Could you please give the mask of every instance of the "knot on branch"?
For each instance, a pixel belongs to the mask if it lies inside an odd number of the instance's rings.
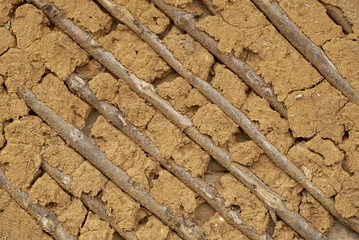
[[[180,224],[182,229],[188,233],[194,239],[205,239],[201,230],[199,226],[198,226],[193,222],[189,220],[184,220],[184,223],[178,223],[176,224]]]
[[[187,25],[191,20],[193,17],[192,15],[184,12],[178,12],[176,13],[177,17],[176,16],[175,21],[176,25],[183,26]]]
[[[86,86],[86,82],[80,77],[75,74],[73,74],[68,78],[67,83],[71,91],[76,92],[74,93],[79,94],[80,90],[84,87]]]
[[[45,13],[50,19],[53,18],[58,18],[65,15],[65,13],[52,4],[48,3],[49,4],[45,4],[42,8],[42,9]]]
[[[45,231],[49,233],[55,232],[56,226],[56,225],[51,218],[48,218],[47,216],[43,216],[38,220],[42,223],[42,227],[43,226]]]
[[[77,141],[81,141],[83,139],[84,135],[81,131],[76,128],[72,128],[72,130],[70,132],[70,136],[71,140],[75,142]]]
[[[62,179],[62,185],[63,183],[66,187],[70,188],[72,184],[72,178],[69,176],[64,176]]]
[[[141,92],[145,92],[151,95],[151,94],[155,94],[157,93],[156,90],[153,85],[143,81],[139,80],[139,83],[136,85],[143,91]]]
[[[276,97],[274,93],[271,88],[270,88],[267,86],[263,86],[263,91],[266,95],[274,98],[275,97]]]
[[[244,224],[240,217],[239,213],[234,209],[233,209],[229,211],[228,210],[228,214],[231,218],[236,224],[240,225]]]

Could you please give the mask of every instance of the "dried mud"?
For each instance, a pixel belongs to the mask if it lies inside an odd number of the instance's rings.
[[[81,48],[68,36],[52,25],[45,15],[33,5],[18,0],[0,1],[0,142],[0,167],[14,186],[28,194],[33,202],[55,213],[64,228],[72,235],[80,239],[118,239],[113,228],[81,202],[82,193],[88,194],[103,203],[105,212],[113,219],[122,231],[133,231],[137,239],[180,239],[169,227],[120,189],[72,148],[50,127],[31,111],[16,94],[18,87],[25,86],[32,90],[36,96],[67,122],[85,131],[95,142],[113,165],[122,169],[143,189],[148,190],[153,199],[199,225],[208,239],[249,239],[230,224],[196,193],[164,168],[128,137],[103,117],[97,115],[96,110],[70,91],[65,81],[75,71],[87,80],[90,88],[99,100],[112,104],[143,134],[149,136],[165,161],[171,160],[188,171],[193,177],[203,179],[217,190],[218,196],[224,200],[225,207],[239,211],[243,221],[260,233],[268,232],[275,239],[298,240],[302,238],[280,219],[275,217],[254,194],[216,162],[209,154],[157,110],[154,106],[138,96],[122,79],[117,79]],[[284,118],[252,90],[237,76],[188,34],[176,28],[166,15],[147,0],[116,0],[158,36],[185,68],[209,83],[234,106],[242,111],[279,151],[287,156],[329,198],[334,199],[335,207],[343,218],[359,217],[359,151],[359,107],[351,102],[339,91],[330,85],[318,72],[276,29],[250,0],[236,1],[212,0],[211,5],[219,15],[209,14],[208,9],[198,1],[186,0],[164,0],[169,4],[183,9],[199,17],[197,27],[219,41],[218,49],[225,54],[233,54],[247,63],[273,88],[278,100],[286,106],[289,118]],[[119,23],[94,1],[86,0],[76,1],[50,0],[58,7],[64,10],[69,18],[93,36],[126,67],[139,78],[154,85],[159,95],[166,100],[179,112],[187,116],[198,130],[228,152],[233,162],[247,167],[284,200],[288,208],[299,213],[319,231],[333,239],[339,235],[358,240],[358,235],[346,230],[306,190],[274,164],[262,150],[219,108],[181,77],[146,43],[126,26]],[[321,47],[345,79],[359,93],[359,44],[359,5],[353,1],[321,0],[326,3],[339,7],[352,27],[353,33],[347,34],[327,14],[324,5],[316,0],[277,0],[290,19],[317,45]],[[0,189],[0,239],[52,239],[4,190]],[[58,169],[71,179],[71,191],[66,191],[40,167],[43,161]]]

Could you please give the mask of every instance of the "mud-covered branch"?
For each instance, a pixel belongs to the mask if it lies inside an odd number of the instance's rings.
[[[340,25],[347,34],[352,33],[353,33],[352,27],[351,25],[344,16],[344,14],[342,10],[338,7],[332,5],[319,0],[319,1],[326,9],[328,15],[339,25]]]
[[[287,111],[283,103],[278,102],[275,95],[273,91],[264,81],[249,65],[237,58],[232,54],[227,55],[223,53],[217,48],[218,42],[206,33],[197,29],[196,25],[196,21],[193,15],[185,12],[175,7],[171,6],[167,4],[162,0],[151,0],[155,5],[169,16],[174,22],[177,26],[191,35],[195,39],[200,43],[236,74],[251,88],[260,96],[266,99],[271,106],[284,117],[287,118]],[[199,83],[192,83],[193,85],[197,85],[198,88]]]
[[[69,77],[67,81],[69,88],[75,93],[86,101],[96,109],[108,120],[115,126],[124,133],[132,140],[140,146],[143,150],[149,154],[158,162],[174,175],[202,197],[219,213],[230,223],[251,239],[260,239],[264,237],[268,240],[272,238],[269,235],[261,236],[252,228],[247,225],[242,221],[239,213],[238,212],[224,207],[224,201],[218,197],[216,190],[199,178],[195,178],[187,171],[183,168],[177,165],[173,159],[166,161],[163,159],[159,150],[147,136],[139,132],[135,126],[124,118],[122,113],[116,108],[114,106],[102,101],[99,101],[82,78],[74,74]]]
[[[209,10],[213,15],[215,15],[219,14],[217,10],[213,7],[211,3],[212,3],[212,0],[201,0],[201,1]]]
[[[271,22],[289,41],[326,79],[330,84],[339,90],[355,104],[359,105],[359,96],[346,80],[341,75],[332,62],[328,58],[322,49],[317,46],[308,38],[300,30],[289,18],[286,14],[280,7],[276,1],[255,0],[251,0],[267,17]]]
[[[15,189],[12,185],[7,179],[4,172],[0,168],[0,188],[5,189],[16,202],[22,208],[37,221],[38,224],[48,233],[53,237],[58,240],[75,240],[76,238],[70,235],[62,226],[54,213],[49,211],[44,208],[34,204],[30,199],[27,194],[19,190]]]
[[[101,219],[109,223],[109,225],[125,239],[128,240],[136,240],[135,233],[133,232],[124,232],[108,214],[106,213],[104,204],[99,200],[90,196],[89,194],[83,193],[81,195],[81,201],[92,211],[101,217]],[[64,190],[70,193],[73,193],[71,188],[72,180],[70,176],[65,175],[59,170],[49,165],[46,161],[42,161],[41,168],[51,176]]]
[[[203,239],[203,233],[199,226],[180,215],[175,213],[170,209],[156,202],[151,196],[149,192],[140,188],[138,184],[133,181],[127,174],[127,173],[113,165],[106,157],[92,139],[88,137],[82,132],[74,126],[67,123],[47,106],[39,100],[36,97],[31,91],[24,87],[18,89],[18,94],[32,110],[36,113],[56,131],[61,137],[65,139],[67,143],[75,149],[85,158],[106,176],[110,179],[120,188],[130,196],[154,214],[167,225],[185,239]]]
[[[66,17],[64,13],[51,4],[46,4],[41,8],[44,12],[55,25],[70,36],[73,39],[97,60],[101,63],[116,76],[124,80],[137,94],[145,99],[154,106],[167,118],[196,142],[218,161],[222,165],[231,171],[233,175],[255,194],[269,209],[275,212],[291,226],[296,231],[306,239],[321,239],[322,235],[310,224],[303,219],[299,214],[290,211],[286,208],[285,203],[262,182],[246,169],[243,171],[238,167],[231,163],[231,159],[228,152],[215,145],[213,141],[199,132],[188,118],[178,112],[166,101],[159,96],[152,85],[139,79],[118,62],[112,53],[108,52],[98,45],[94,39],[68,19]],[[215,96],[215,102],[219,105],[226,104],[226,100],[217,92],[214,92]],[[238,113],[245,118],[252,128],[256,129],[242,113],[236,109],[232,112],[228,111],[228,115],[236,117]],[[255,136],[263,139],[263,135],[259,133],[259,136]],[[266,140],[266,147],[271,146]],[[254,135],[258,133],[257,129]],[[250,132],[252,136],[254,132]]]
[[[99,101],[87,84],[86,81],[76,74],[72,74],[67,80],[67,84],[70,90],[81,98],[87,102],[92,106],[102,115],[108,120],[115,126],[127,135],[129,138],[142,147],[142,149],[156,159],[160,159],[160,164],[166,164],[162,159],[160,151],[155,147],[150,139],[145,135],[139,134],[137,128],[134,126],[127,120],[123,117],[124,115],[121,111],[114,106],[104,101]]]
[[[134,231],[128,232],[123,232],[118,226],[114,220],[105,212],[105,207],[103,203],[99,200],[90,196],[90,195],[82,193],[81,197],[81,201],[93,212],[101,217],[101,219],[109,223],[112,228],[118,233],[126,240],[137,240],[137,238]]]
[[[256,144],[285,172],[294,179],[301,185],[335,216],[340,217],[334,206],[334,202],[326,197],[324,193],[307,179],[304,174],[295,164],[290,161],[271,143],[267,139],[244,114],[232,105],[208,83],[197,78],[184,73],[189,81],[194,86],[203,94],[214,103],[216,104],[241,127]],[[163,0],[152,0],[156,5],[173,19],[175,23],[182,23],[178,26],[186,26],[185,30],[195,21],[192,15],[166,4]],[[150,44],[156,46],[153,48],[159,48],[156,51],[162,50],[163,53],[165,47],[161,46],[161,43],[155,42],[155,39],[146,33],[146,29],[144,27],[141,31],[137,30],[138,34]],[[195,28],[193,25],[191,29]]]
[[[120,63],[113,54],[104,49],[87,33],[76,25],[66,17],[65,13],[52,4],[44,3],[46,1],[40,0],[28,0],[38,6],[57,27],[67,34],[79,45],[116,76],[124,80],[130,87],[134,91],[140,96],[153,104],[158,109],[162,112],[164,112],[168,115],[175,115],[174,121],[178,121],[178,123],[187,127],[191,125],[190,120],[173,109],[173,107],[165,100],[158,95],[153,85],[139,79]]]

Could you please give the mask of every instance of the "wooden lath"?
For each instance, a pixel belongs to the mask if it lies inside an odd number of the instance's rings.
[[[4,173],[2,169],[0,169],[0,188],[4,188],[22,209],[23,209],[36,220],[37,223],[42,227],[44,231],[48,233],[57,240],[75,240],[76,238],[66,231],[61,224],[54,213],[44,208],[33,203],[29,197],[26,193],[21,191],[22,190],[15,189],[11,182],[9,182]]]
[[[83,204],[87,206],[91,211],[100,216],[102,220],[106,221],[118,234],[126,240],[136,240],[135,231],[125,231],[119,227],[115,220],[106,213],[104,204],[96,198],[92,197],[88,194],[82,193],[80,198]],[[71,179],[69,182],[70,177],[66,175],[58,169],[53,167],[48,163],[47,164],[46,159],[41,162],[41,169],[45,171],[48,175],[58,183],[65,191],[74,195],[73,190],[71,186],[73,183]]]
[[[193,177],[190,172],[181,167],[172,159],[165,160],[161,155],[160,151],[145,133],[140,133],[136,127],[133,124],[126,120],[122,113],[116,108],[114,106],[102,101],[99,101],[83,79],[73,73],[67,81],[70,90],[72,91],[92,106],[116,127],[120,130],[133,141],[139,145],[143,150],[149,154],[159,163],[204,199],[228,222],[239,229],[245,235],[252,239],[259,239],[264,238],[269,240],[272,239],[268,234],[260,235],[256,230],[249,226],[242,220],[238,211],[230,209],[225,207],[223,199],[217,197],[218,193],[215,189],[201,179]]]
[[[164,115],[192,139],[211,154],[216,160],[226,168],[239,180],[255,194],[266,206],[270,210],[274,212],[297,232],[307,239],[322,239],[323,237],[317,230],[302,217],[298,213],[288,210],[283,200],[271,190],[258,178],[246,168],[232,162],[228,153],[214,144],[212,140],[202,134],[195,128],[190,120],[185,116],[179,113],[166,101],[159,96],[152,85],[139,79],[116,60],[112,53],[106,51],[88,34],[82,30],[66,18],[65,14],[53,5],[44,3],[44,1],[32,0],[31,2],[44,11],[44,12],[56,26],[66,33],[91,55],[109,70],[118,77],[122,79],[140,96],[152,104]],[[231,108],[224,109],[226,113],[231,115],[232,118],[241,118],[245,120],[248,125],[247,129],[256,131],[252,135],[259,133],[258,129],[254,128],[252,123],[237,109],[233,108],[224,98],[209,85],[205,85],[203,91],[213,101],[223,107],[223,104]],[[264,145],[268,145],[268,141],[263,137]]]
[[[329,59],[321,48],[317,46],[306,36],[302,32],[289,18],[276,1],[260,0],[251,0],[263,13],[271,22],[289,41],[322,75],[331,85],[343,93],[349,100],[358,105],[359,105],[359,95],[343,77]],[[345,223],[350,225],[355,231],[359,232],[359,224],[349,223]]]
[[[49,107],[39,100],[36,97],[29,89],[23,87],[18,89],[18,94],[32,110],[36,113],[64,139],[71,146],[107,177],[117,186],[139,203],[155,215],[168,226],[172,229],[177,232],[178,235],[184,239],[192,240],[197,239],[204,239],[204,235],[201,228],[191,221],[176,213],[169,208],[160,204],[154,199],[150,195],[149,191],[143,189],[134,181],[128,176],[126,172],[112,164],[102,152],[92,139],[88,137],[76,127],[65,122],[62,118],[52,111]]]

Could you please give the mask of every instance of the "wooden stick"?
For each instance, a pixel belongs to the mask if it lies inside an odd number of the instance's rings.
[[[287,112],[286,108],[283,103],[277,101],[276,97],[273,91],[255,71],[248,65],[244,62],[237,58],[232,54],[227,55],[218,50],[217,45],[219,43],[206,33],[197,29],[196,25],[196,21],[193,15],[186,12],[182,10],[167,4],[162,0],[151,0],[155,5],[169,16],[174,22],[176,26],[187,32],[207,49],[237,75],[251,88],[260,96],[266,99],[271,106],[284,117],[287,118]]]
[[[204,239],[203,232],[199,226],[180,215],[175,213],[170,209],[160,204],[153,199],[148,191],[141,189],[138,184],[131,179],[127,174],[127,173],[113,165],[106,157],[92,139],[88,137],[82,132],[74,126],[67,123],[47,106],[39,100],[36,97],[29,89],[23,87],[18,89],[18,94],[23,100],[24,98],[26,104],[55,130],[64,139],[85,158],[106,176],[131,197],[137,201],[155,215],[167,225],[179,234],[179,236],[185,239]]]
[[[254,142],[267,154],[276,165],[300,184],[326,208],[330,212],[344,223],[350,224],[354,227],[359,229],[359,222],[354,220],[352,221],[348,221],[340,216],[334,206],[334,201],[326,197],[324,193],[307,179],[303,172],[293,163],[287,159],[284,155],[280,153],[278,149],[272,144],[266,138],[242,112],[235,108],[207,83],[203,81],[197,82],[196,79],[191,79],[191,83],[207,97],[216,104],[241,127]],[[192,15],[167,4],[162,0],[152,0],[156,5],[173,19],[175,23],[185,22],[184,25],[188,25],[194,19]],[[142,31],[141,36],[144,31]]]
[[[217,10],[212,6],[212,0],[201,0],[201,1],[209,10],[213,15],[215,15],[219,14]]]
[[[239,212],[224,207],[224,202],[221,198],[217,197],[217,193],[215,189],[199,178],[195,178],[187,171],[183,168],[177,165],[173,159],[164,160],[159,150],[150,139],[144,134],[139,132],[135,126],[124,118],[122,113],[115,107],[103,101],[99,101],[82,78],[77,75],[72,74],[67,81],[70,90],[86,101],[91,105],[108,120],[115,126],[136,143],[146,152],[152,156],[159,163],[183,182],[204,199],[220,214],[230,223],[237,228],[248,237],[254,240],[263,239],[273,239],[267,234],[260,236],[255,229],[247,225],[242,221]]]
[[[6,190],[10,195],[17,203],[20,207],[24,209],[27,213],[33,217],[42,228],[54,238],[60,240],[75,240],[76,238],[68,233],[62,226],[54,213],[44,208],[34,204],[30,199],[26,193],[19,190],[13,188],[12,184],[6,179],[4,172],[0,168],[0,187]]]
[[[228,152],[215,145],[213,141],[199,132],[193,125],[191,121],[185,116],[179,113],[166,101],[159,96],[152,85],[141,80],[131,73],[120,63],[116,59],[111,53],[100,47],[94,39],[68,19],[66,17],[64,13],[51,4],[40,5],[38,0],[30,0],[38,6],[42,6],[41,9],[58,28],[65,32],[85,50],[106,67],[110,71],[118,77],[124,80],[129,85],[132,90],[145,99],[155,107],[174,124],[187,134],[192,139],[208,152],[222,165],[232,172],[232,174],[255,194],[271,210],[279,215],[291,227],[306,239],[321,239],[322,235],[310,224],[303,219],[299,214],[291,212],[286,208],[285,203],[262,182],[251,173],[247,173],[241,170],[239,166],[231,163],[232,162]],[[243,170],[250,171],[244,168]]]
[[[339,25],[340,25],[347,34],[352,33],[353,33],[352,27],[351,25],[344,16],[344,14],[342,10],[338,7],[326,3],[322,1],[318,0],[326,9],[327,10],[327,14]]]
[[[121,229],[116,223],[105,211],[105,207],[103,203],[99,200],[90,196],[89,194],[81,193],[81,201],[93,212],[101,217],[101,219],[109,223],[112,228],[122,237],[127,240],[136,240],[135,233],[133,232],[126,232]],[[66,176],[58,169],[53,167],[43,160],[41,164],[41,168],[51,176],[66,192],[73,193],[71,186],[72,184],[72,180],[70,176]]]
[[[99,200],[90,196],[91,195],[86,194],[82,194],[81,197],[81,201],[90,209],[95,213],[101,217],[104,221],[108,222],[113,229],[115,229],[116,232],[120,234],[120,236],[127,240],[137,240],[137,238],[134,231],[124,232],[120,229],[116,223],[105,211],[105,207],[103,203]],[[122,233],[119,232],[121,231]]]
[[[146,42],[177,72],[191,84],[199,89],[204,88],[208,88],[211,86],[207,82],[200,79],[190,71],[186,70],[183,66],[173,55],[168,49],[165,44],[162,43],[158,37],[142,24],[124,7],[109,0],[95,0],[98,2],[105,8],[117,19],[123,23],[142,38]],[[247,65],[238,59],[237,58],[236,70],[240,73],[240,77],[261,96],[267,99],[274,109],[278,111],[282,116],[286,117],[287,115],[285,106],[277,101],[273,92],[255,72]],[[222,54],[224,59],[232,59],[231,61],[236,61],[231,58]],[[234,66],[234,64],[228,64],[229,67]],[[211,44],[216,48],[217,44]],[[237,72],[232,69],[237,75]],[[222,61],[226,64],[228,63]]]
[[[271,22],[289,41],[317,70],[321,73],[330,84],[339,90],[355,104],[359,105],[359,96],[346,80],[341,75],[332,62],[328,58],[322,49],[317,46],[308,38],[300,30],[289,18],[286,14],[280,7],[276,1],[260,0],[251,0],[265,15]]]

